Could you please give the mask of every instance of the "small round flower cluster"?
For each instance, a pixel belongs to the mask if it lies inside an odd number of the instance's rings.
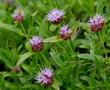
[[[53,70],[48,68],[44,68],[46,69],[41,69],[41,70],[35,78],[35,80],[39,81],[38,82],[38,83],[42,83],[44,85],[51,85],[53,80]]]
[[[13,14],[12,16],[14,20],[14,21],[18,22],[22,22],[24,18],[24,12],[20,9],[16,9]]]
[[[64,12],[63,11],[56,9],[54,9],[48,13],[47,17],[48,21],[49,21],[55,24],[59,24],[61,22],[64,15]]]
[[[40,37],[36,36],[35,36],[31,39],[30,39],[29,43],[30,43],[33,51],[38,51],[42,50],[43,46],[43,41]]]
[[[68,25],[65,25],[61,27],[60,36],[61,38],[65,40],[70,39],[72,32],[69,27]]]
[[[103,16],[97,14],[97,15],[92,18],[90,18],[89,23],[91,30],[91,31],[96,32],[102,30],[103,27],[105,23]]]

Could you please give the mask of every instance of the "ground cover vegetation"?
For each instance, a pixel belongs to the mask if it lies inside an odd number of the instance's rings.
[[[0,0],[0,90],[110,90],[110,0]]]

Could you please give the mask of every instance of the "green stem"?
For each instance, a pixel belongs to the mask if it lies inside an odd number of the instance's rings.
[[[72,53],[73,55],[74,53],[73,49],[71,45],[71,41],[69,40],[67,41],[68,43],[69,48]]]
[[[108,56],[107,55],[106,48],[105,48],[103,39],[101,33],[99,31],[99,35],[100,41],[102,45],[105,55],[106,59]]]
[[[49,66],[50,66],[50,64],[48,60],[45,55],[41,52],[40,53],[45,63]]]
[[[26,33],[22,23],[20,23],[21,28],[23,33],[26,35]]]
[[[21,28],[23,33],[25,37],[29,40],[26,32],[22,23],[20,23]]]

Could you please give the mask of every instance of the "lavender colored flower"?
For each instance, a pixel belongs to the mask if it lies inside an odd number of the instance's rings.
[[[44,68],[46,69],[41,69],[41,73],[40,71],[37,76],[36,75],[35,80],[39,81],[37,82],[43,84],[44,85],[48,85],[52,84],[53,78],[53,70],[48,68]]]
[[[61,26],[60,37],[64,40],[70,39],[72,32],[70,28],[69,29],[68,25],[64,25],[62,28]]]
[[[22,22],[24,18],[24,14],[22,10],[18,9],[17,8],[14,12],[14,14],[12,16],[14,20],[18,22]]]
[[[64,15],[64,12],[60,10],[56,9],[53,9],[53,10],[49,12],[47,16],[48,20],[49,21],[55,24],[59,24],[61,22]]]
[[[35,36],[31,39],[30,39],[29,43],[30,43],[33,51],[41,51],[43,47],[43,41],[40,37],[36,36]]]
[[[102,30],[102,29],[104,26],[105,22],[103,16],[102,16],[98,14],[92,18],[90,18],[89,23],[91,30],[91,31],[96,32]]]

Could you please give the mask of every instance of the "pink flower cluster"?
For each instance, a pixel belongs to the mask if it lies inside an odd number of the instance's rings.
[[[103,16],[102,16],[98,14],[92,18],[90,18],[89,23],[91,31],[96,32],[102,30],[103,27],[105,23]]]
[[[72,32],[68,25],[64,25],[62,28],[61,26],[60,37],[64,40],[70,39]]]
[[[36,81],[37,79],[38,83],[42,83],[44,85],[50,85],[52,83],[53,79],[53,70],[48,68],[44,68],[46,69],[41,69],[41,70],[35,78]]]
[[[32,36],[32,40],[31,38],[29,42],[31,44],[33,52],[34,51],[38,51],[42,50],[43,46],[43,41],[40,37],[36,36],[34,36],[33,38]]]
[[[13,14],[12,16],[14,20],[14,21],[21,22],[22,22],[24,18],[24,14],[22,10],[18,9],[16,9]]]
[[[54,9],[48,13],[47,17],[48,21],[52,22],[52,23],[56,24],[60,23],[64,15],[64,12],[60,10],[56,9]]]

